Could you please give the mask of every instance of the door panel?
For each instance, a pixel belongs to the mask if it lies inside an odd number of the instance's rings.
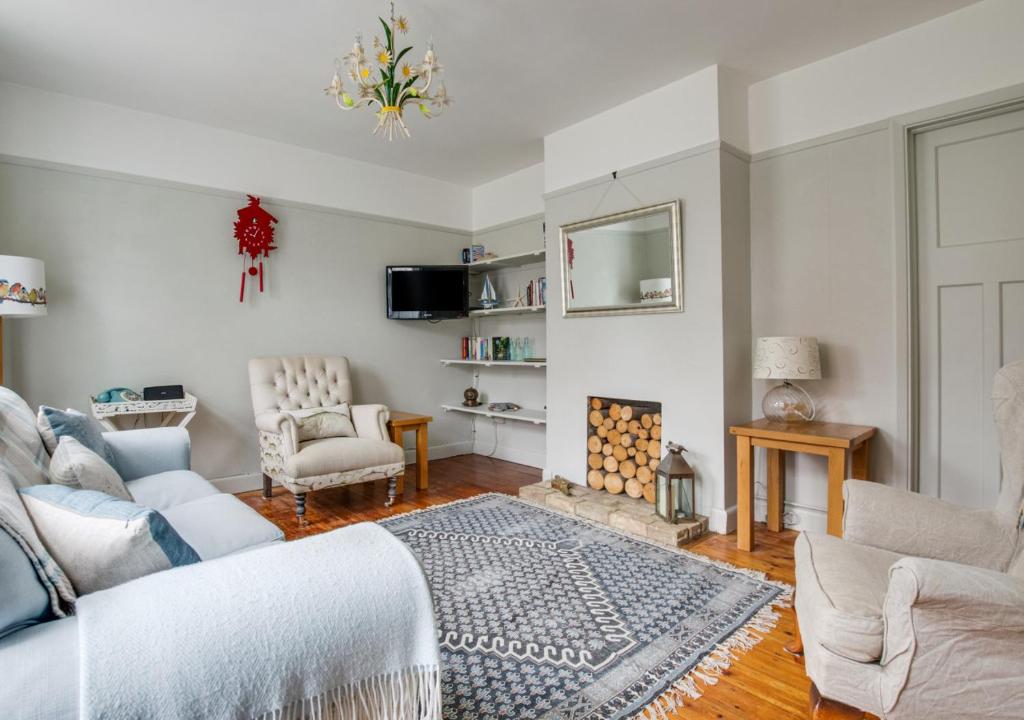
[[[918,133],[914,139],[917,237],[919,490],[970,507],[992,508],[998,495],[1001,475],[990,397],[992,379],[997,369],[1007,362],[1024,357],[1024,112],[1020,110]]]

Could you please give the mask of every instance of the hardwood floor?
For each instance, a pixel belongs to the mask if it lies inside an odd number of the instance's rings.
[[[299,527],[295,514],[293,495],[282,488],[275,488],[272,499],[264,500],[258,491],[239,494],[241,499],[283,529],[288,540],[322,532],[356,522],[370,521],[487,492],[499,492],[516,495],[519,487],[540,480],[540,470],[476,455],[468,455],[430,462],[430,488],[425,491],[416,491],[414,482],[407,482],[404,494],[390,509],[384,507],[386,491],[384,482],[370,483],[319,491],[310,495],[307,504],[307,526]],[[777,627],[721,677],[717,685],[704,688],[704,695],[676,712],[675,719],[755,719],[808,718],[808,698],[810,683],[804,673],[802,661],[786,652],[783,647],[794,637],[794,614],[784,610]],[[773,534],[760,524],[756,532],[757,544],[753,553],[737,550],[735,534],[725,536],[710,534],[687,546],[690,550],[739,566],[764,571],[771,579],[794,583],[793,544],[797,535],[793,530]],[[407,468],[407,478],[415,477],[414,465]]]

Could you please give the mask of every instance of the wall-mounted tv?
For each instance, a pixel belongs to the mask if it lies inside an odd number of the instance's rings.
[[[392,319],[442,319],[467,317],[469,308],[469,288],[468,267],[459,265],[437,265],[433,266],[387,266],[387,318]]]

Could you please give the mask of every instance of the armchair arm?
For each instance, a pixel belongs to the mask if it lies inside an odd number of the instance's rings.
[[[276,412],[264,412],[255,415],[255,423],[258,429],[264,432],[281,435],[283,439],[282,447],[287,456],[297,452],[298,446],[298,429],[294,418],[286,413]]]
[[[893,564],[883,611],[885,631],[883,665],[882,700],[889,717],[965,717],[1018,718],[1024,716],[1024,687],[1020,682],[1024,669],[1024,579],[987,569],[925,558],[904,558]]]
[[[992,511],[971,510],[940,500],[866,481],[848,480],[844,483],[844,539],[854,542],[912,556],[931,558],[1003,571],[1011,559],[1017,540],[1017,528]]]
[[[386,426],[389,419],[389,408],[382,404],[368,404],[351,406],[352,418],[358,437],[362,438],[382,440],[389,440]]]
[[[172,470],[190,470],[190,437],[185,429],[174,427],[155,428],[107,432],[103,434],[105,441],[113,456],[115,467],[121,476],[126,481],[149,475]]]

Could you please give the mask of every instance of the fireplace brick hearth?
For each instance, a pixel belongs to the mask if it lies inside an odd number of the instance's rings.
[[[571,485],[571,494],[567,496],[551,486],[549,480],[521,487],[518,495],[524,500],[593,521],[630,534],[667,546],[679,547],[697,538],[707,531],[708,518],[699,515],[695,521],[670,524],[657,515],[653,506],[641,499],[620,495],[612,495],[602,490],[594,490],[585,486]]]

